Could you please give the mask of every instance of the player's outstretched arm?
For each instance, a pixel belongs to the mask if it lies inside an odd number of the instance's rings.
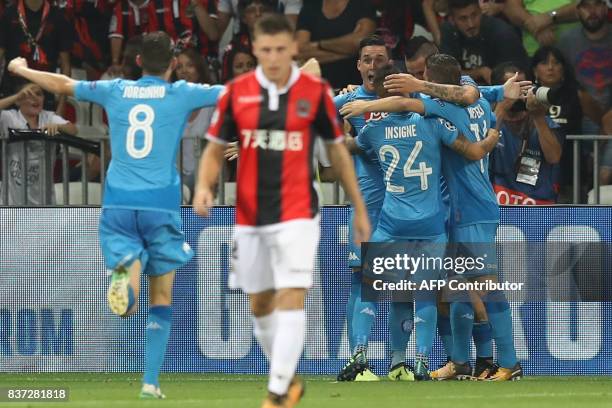
[[[69,77],[64,75],[31,69],[28,67],[26,59],[19,57],[10,61],[8,68],[9,72],[20,76],[32,82],[37,84],[47,91],[55,94],[68,95],[74,95],[74,90],[76,83],[76,81]]]
[[[193,201],[193,207],[197,214],[203,216],[207,216],[208,212],[214,201],[214,187],[217,183],[220,171],[223,164],[224,151],[226,146],[221,143],[211,141],[207,145],[202,156],[199,167],[198,180]]]
[[[423,93],[450,102],[466,106],[474,103],[478,100],[480,93],[476,87],[469,85],[450,85],[433,83],[418,79],[409,74],[393,74],[386,77],[384,86],[389,92],[394,93],[407,94],[417,92]]]
[[[486,138],[478,142],[474,143],[471,142],[461,133],[450,147],[456,152],[469,160],[475,161],[483,158],[495,148],[499,140],[499,132],[494,129],[489,129]]]
[[[424,114],[424,106],[423,102],[417,99],[401,97],[402,96],[392,96],[371,101],[357,100],[350,102],[342,106],[339,111],[345,120],[353,117],[362,115],[367,112],[401,112],[406,111],[415,112],[420,114]]]
[[[353,164],[349,154],[343,143],[332,143],[328,145],[328,151],[330,159],[340,182],[345,192],[351,201],[355,212],[354,225],[354,238],[357,245],[364,241],[368,241],[370,237],[371,228],[365,204],[359,190]]]

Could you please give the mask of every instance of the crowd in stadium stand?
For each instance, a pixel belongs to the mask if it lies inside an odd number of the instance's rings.
[[[0,59],[3,63],[1,89],[3,97],[14,95],[18,84],[5,70],[4,65],[14,57],[21,56],[34,68],[71,74],[78,67],[88,80],[118,77],[138,78],[139,72],[134,60],[138,47],[138,34],[161,30],[173,37],[179,61],[174,78],[195,82],[221,83],[254,68],[257,62],[251,52],[251,34],[255,21],[267,12],[285,13],[296,25],[300,61],[313,57],[321,63],[322,74],[336,90],[361,81],[355,67],[359,42],[363,37],[375,33],[384,38],[398,69],[422,78],[425,57],[436,50],[453,55],[460,63],[465,73],[482,85],[495,84],[515,68],[537,85],[560,89],[558,100],[547,110],[525,106],[513,106],[503,129],[502,142],[492,156],[490,173],[502,204],[525,204],[571,202],[573,165],[572,142],[564,137],[571,134],[609,134],[612,127],[612,38],[610,0],[497,0],[104,0],[0,0]],[[581,143],[581,201],[592,186],[593,149],[591,143]],[[188,186],[193,186],[195,166],[203,145],[190,142],[183,152],[183,175]],[[185,132],[195,137],[204,133],[210,121],[212,111],[204,109],[192,114]],[[600,182],[612,185],[612,142],[601,146]],[[65,100],[47,95],[44,108],[64,115]],[[538,167],[535,178],[521,172],[529,172]]]

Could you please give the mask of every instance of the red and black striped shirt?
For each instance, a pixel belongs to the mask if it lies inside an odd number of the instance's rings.
[[[192,22],[190,18],[186,16],[186,10],[190,0],[146,0],[143,4],[139,6],[128,0],[120,0],[115,6],[111,20],[109,31],[109,37],[118,37],[127,39],[139,34],[160,31],[166,32],[172,39],[176,41],[180,39],[189,40],[192,34]]]
[[[342,140],[343,134],[339,125],[330,87],[324,80],[300,72],[294,65],[287,88],[279,90],[266,79],[260,67],[253,72],[247,73],[230,82],[220,99],[207,137],[213,142],[226,143],[238,139],[240,146],[237,181],[237,224],[252,226],[270,225],[295,219],[314,218],[318,213],[318,198],[314,187],[313,152],[315,137],[319,136],[329,142],[338,142]]]

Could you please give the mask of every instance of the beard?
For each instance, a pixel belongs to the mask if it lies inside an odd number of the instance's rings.
[[[580,18],[581,23],[585,30],[591,33],[597,32],[597,31],[603,27],[606,22],[607,21],[603,18],[593,19],[586,19]]]

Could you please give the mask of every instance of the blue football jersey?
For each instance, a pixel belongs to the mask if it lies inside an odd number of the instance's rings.
[[[361,193],[368,209],[373,210],[379,209],[382,205],[384,197],[384,185],[382,173],[376,157],[366,153],[353,156],[355,171]],[[367,92],[363,86],[361,86],[349,94],[339,95],[334,98],[334,102],[338,110],[345,104],[354,100],[373,100],[377,98],[375,94]],[[378,120],[387,115],[386,113],[367,113],[362,116],[350,118],[348,121],[354,129],[357,135],[365,125],[372,121]]]
[[[215,105],[219,94],[224,87],[193,84],[182,81],[169,83],[158,77],[145,76],[136,81],[118,79],[110,81],[79,81],[75,87],[75,95],[77,99],[96,103],[104,107],[108,117],[112,157],[105,184],[103,207],[111,208],[145,209],[178,212],[180,208],[180,179],[176,164],[177,151],[188,116],[194,109]]]
[[[363,151],[376,151],[383,172],[386,189],[384,201],[379,220],[378,228],[396,239],[425,239],[445,233],[445,212],[441,200],[440,180],[441,176],[441,145],[451,145],[458,136],[457,128],[443,119],[427,119],[417,114],[409,113],[392,113],[382,120],[368,123],[359,134],[356,143]]]
[[[488,174],[489,162],[488,156],[478,161],[470,161],[446,147],[443,151],[443,173],[449,188],[451,203],[451,225],[465,225],[484,222],[499,222],[499,208]],[[491,111],[490,105],[484,98],[480,98],[476,103],[465,108],[437,99],[422,98],[426,116],[438,116],[451,122],[470,142],[476,142],[486,137],[488,129],[494,126],[494,116]]]

